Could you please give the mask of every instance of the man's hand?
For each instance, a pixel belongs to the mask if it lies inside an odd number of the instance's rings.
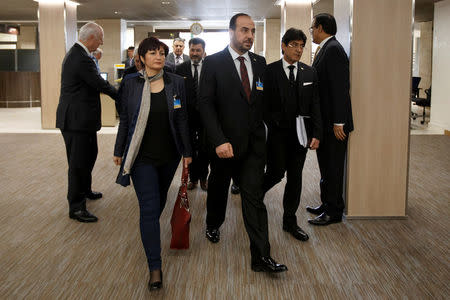
[[[183,163],[185,168],[188,168],[188,165],[192,163],[192,157],[184,157],[183,159]]]
[[[216,154],[217,154],[219,158],[230,158],[234,156],[232,146],[230,143],[225,143],[223,144],[222,144],[217,147],[216,148]]]
[[[310,147],[311,150],[316,150],[319,146],[320,141],[318,139],[314,138],[312,138],[311,142],[309,147]]]
[[[115,164],[116,165],[121,165],[122,161],[122,157],[113,156],[113,161]]]
[[[335,135],[337,139],[342,141],[346,138],[346,134],[345,134],[343,129],[343,125],[334,125],[333,130]]]

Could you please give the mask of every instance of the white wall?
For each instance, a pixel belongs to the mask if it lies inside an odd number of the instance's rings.
[[[445,129],[450,130],[450,95],[449,91],[450,65],[450,0],[447,0],[435,3],[434,14],[433,50],[432,84],[431,115],[430,123],[436,125]]]

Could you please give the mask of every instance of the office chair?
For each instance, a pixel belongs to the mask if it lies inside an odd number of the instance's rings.
[[[426,107],[430,107],[431,103],[431,86],[430,88],[425,90],[426,96],[426,98],[412,98],[412,101],[417,105],[423,107],[423,111],[421,124],[424,124],[425,122],[425,113]],[[414,121],[416,118],[414,115],[413,117]]]
[[[415,99],[419,98],[419,94],[420,88],[418,87],[421,80],[421,77],[412,77],[412,83],[411,88],[412,86],[411,95],[411,101],[415,103]],[[417,117],[419,115],[415,113],[411,111],[411,116],[413,119],[414,121]]]
[[[412,86],[411,97],[414,98],[418,98],[419,96],[419,94],[420,88],[418,87],[421,80],[421,77],[412,77]]]

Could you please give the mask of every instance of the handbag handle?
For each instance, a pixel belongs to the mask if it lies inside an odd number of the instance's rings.
[[[187,186],[189,174],[188,172],[188,168],[184,166],[184,165],[183,163],[183,168],[182,172],[181,183],[182,185],[186,185]]]

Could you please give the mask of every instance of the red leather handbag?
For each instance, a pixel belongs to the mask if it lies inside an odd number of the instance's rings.
[[[189,249],[189,231],[191,216],[189,209],[189,203],[187,194],[188,172],[188,168],[183,166],[183,170],[182,174],[181,183],[178,194],[173,210],[171,221],[172,235],[170,247],[172,249]]]

